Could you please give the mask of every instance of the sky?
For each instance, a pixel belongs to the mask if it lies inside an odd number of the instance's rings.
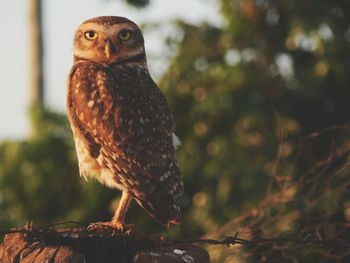
[[[205,22],[215,25],[219,25],[223,23],[219,14],[218,0],[151,0],[151,4],[147,8],[139,9],[129,6],[121,0],[65,0],[55,1],[43,0],[44,42],[44,60],[45,104],[58,112],[65,113],[66,79],[72,63],[72,48],[74,31],[82,21],[95,16],[110,15],[125,16],[138,24],[149,23],[154,23],[162,25],[156,28],[145,28],[144,35],[149,68],[152,75],[156,80],[165,70],[174,51],[167,49],[164,43],[165,39],[168,35],[173,35],[176,29],[170,22],[176,19],[182,19],[193,24]],[[0,139],[19,139],[25,137],[29,131],[29,124],[27,114],[29,98],[29,53],[30,49],[28,45],[28,0],[16,0],[10,1],[0,0],[0,77],[1,81],[0,88]]]

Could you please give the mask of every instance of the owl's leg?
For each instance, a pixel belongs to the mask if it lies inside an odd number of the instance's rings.
[[[123,191],[122,194],[119,204],[114,216],[113,217],[111,222],[113,226],[119,229],[123,230],[128,227],[129,226],[125,224],[124,218],[128,207],[131,200],[131,196],[129,192],[125,191]]]
[[[131,200],[131,196],[129,192],[123,190],[122,195],[122,196],[115,214],[110,222],[99,222],[93,223],[88,226],[88,229],[92,231],[94,230],[105,229],[106,227],[111,228],[117,229],[126,233],[126,234],[130,234],[131,232],[136,230],[132,224],[126,224],[124,220],[125,214],[127,210],[129,204]]]

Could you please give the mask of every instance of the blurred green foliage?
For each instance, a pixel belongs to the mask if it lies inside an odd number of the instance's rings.
[[[185,194],[183,200],[183,220],[180,227],[172,227],[167,234],[185,237],[209,233],[231,221],[218,234],[227,235],[243,229],[250,232],[249,239],[266,235],[302,234],[308,231],[334,237],[350,238],[348,233],[331,227],[348,224],[349,180],[348,164],[349,129],[343,126],[350,120],[349,100],[350,96],[350,3],[346,1],[238,0],[220,0],[224,23],[219,28],[209,24],[192,25],[182,21],[175,22],[179,33],[166,43],[177,50],[169,68],[159,82],[172,107],[177,125],[176,131],[183,143],[177,154],[185,184]],[[109,220],[118,200],[118,194],[93,182],[85,183],[79,176],[71,134],[65,117],[45,110],[32,112],[31,118],[38,124],[39,136],[19,142],[3,142],[0,146],[0,226],[20,225],[29,220],[39,223],[50,223],[65,219],[85,221]],[[276,251],[270,246],[255,249],[256,253],[248,257],[231,250],[210,250],[212,259],[219,262],[263,262],[262,254],[274,250],[269,262],[290,262],[281,260],[286,254],[289,258],[300,257],[300,250]],[[133,204],[126,219],[147,231],[163,231],[139,208]],[[311,253],[302,255],[308,262],[319,262],[321,256]],[[264,219],[253,223],[251,211],[264,214]]]

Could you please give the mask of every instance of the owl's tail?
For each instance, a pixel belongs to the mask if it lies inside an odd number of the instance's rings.
[[[172,224],[176,224],[176,225],[180,224],[181,214],[180,207],[178,203],[176,198],[168,194],[160,193],[152,192],[154,193],[148,195],[141,199],[135,196],[134,198],[138,204],[146,210],[149,215],[162,225],[168,227]]]

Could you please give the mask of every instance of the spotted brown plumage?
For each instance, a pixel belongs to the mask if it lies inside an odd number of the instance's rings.
[[[171,223],[177,224],[180,220],[180,209],[177,201],[183,190],[183,185],[175,157],[174,140],[174,121],[167,102],[148,72],[142,34],[137,25],[125,18],[117,17],[97,17],[84,22],[78,29],[76,33],[74,47],[74,63],[68,79],[67,110],[74,137],[81,175],[85,178],[93,177],[103,184],[113,188],[119,188],[123,193],[119,207],[111,223],[114,227],[123,228],[124,224],[124,216],[131,197],[161,224],[167,226]]]

